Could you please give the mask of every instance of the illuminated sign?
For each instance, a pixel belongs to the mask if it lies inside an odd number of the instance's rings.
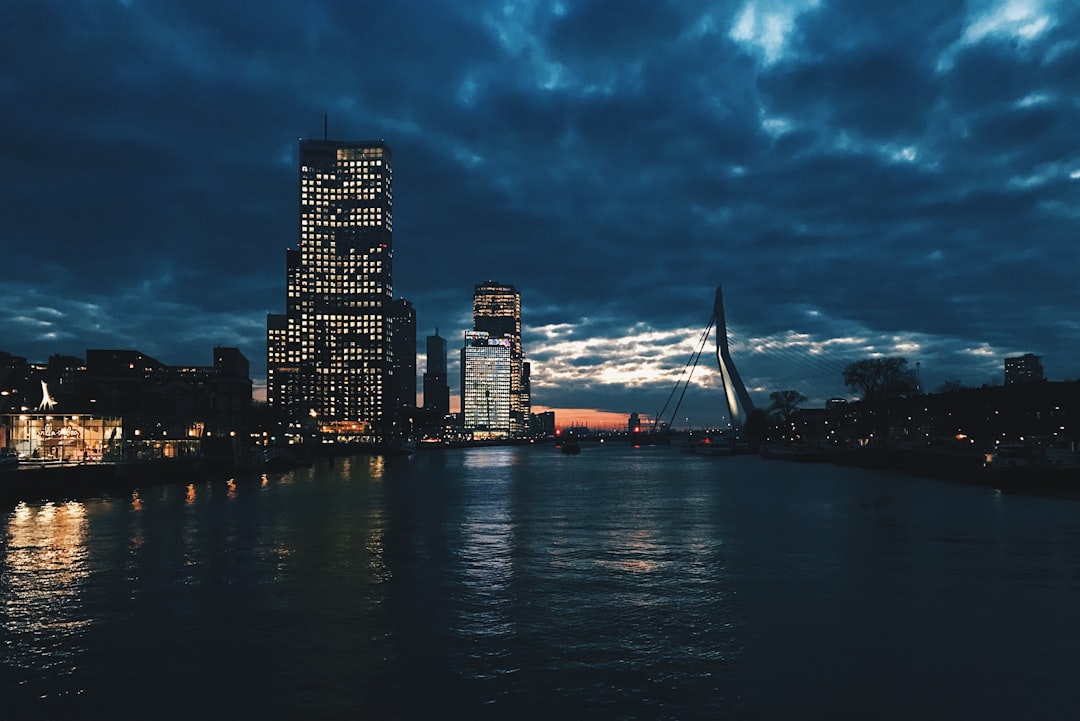
[[[466,344],[472,346],[489,346],[513,348],[513,337],[507,334],[500,338],[491,338],[489,332],[485,331],[467,330],[465,333]]]

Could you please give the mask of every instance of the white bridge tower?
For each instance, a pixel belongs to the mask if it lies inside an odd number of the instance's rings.
[[[723,383],[724,392],[728,408],[729,418],[733,430],[741,430],[745,424],[747,415],[753,410],[753,404],[731,357],[728,341],[721,287],[717,286],[713,311],[716,339],[716,356]]]

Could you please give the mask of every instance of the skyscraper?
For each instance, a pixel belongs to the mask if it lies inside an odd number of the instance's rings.
[[[425,411],[441,420],[450,413],[449,390],[447,375],[447,340],[439,336],[437,328],[434,336],[427,336],[426,343],[426,371],[423,376],[423,402]]]
[[[465,331],[465,344],[461,352],[462,382],[462,413],[464,430],[479,440],[512,438],[514,430],[510,405],[513,367],[511,340],[506,334],[499,338],[492,337],[485,331]]]
[[[381,142],[346,142],[325,140],[301,140],[299,162],[299,248],[287,253],[287,306],[284,320],[272,314],[268,319],[268,401],[292,419],[312,418],[323,432],[347,431],[351,436],[374,444],[384,441],[392,420],[391,410],[400,407],[400,399],[391,397],[392,362],[390,308],[392,297],[392,174],[390,147]]]
[[[412,434],[411,423],[416,411],[416,312],[411,302],[399,298],[390,303],[388,315],[391,357],[390,362],[390,371],[389,398],[395,402],[391,420],[394,435],[407,436]]]
[[[486,332],[491,339],[507,338],[509,342],[511,363],[509,397],[511,436],[521,436],[526,432],[531,409],[524,379],[525,368],[521,337],[521,299],[516,287],[490,280],[475,286],[473,304],[473,326],[476,331]]]

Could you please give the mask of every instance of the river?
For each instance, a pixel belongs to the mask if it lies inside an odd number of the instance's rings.
[[[84,716],[118,719],[212,718],[353,719],[760,719],[1063,718],[1075,715],[1080,669],[1080,498],[1009,494],[985,488],[830,465],[684,455],[672,448],[587,444],[575,457],[546,446],[446,450],[395,458],[356,456],[279,474],[146,488],[129,495],[0,506],[0,701],[5,719],[45,719]]]

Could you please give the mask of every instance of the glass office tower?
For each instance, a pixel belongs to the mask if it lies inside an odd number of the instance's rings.
[[[475,286],[473,304],[473,330],[484,332],[492,339],[508,339],[511,362],[509,396],[508,400],[510,411],[510,435],[517,438],[525,435],[531,410],[525,375],[526,370],[521,338],[521,297],[515,286],[503,284],[490,280]]]
[[[513,429],[510,403],[512,380],[512,343],[508,336],[494,338],[484,331],[466,331],[461,360],[462,372],[462,410],[464,430],[476,440],[505,439],[512,437]]]

